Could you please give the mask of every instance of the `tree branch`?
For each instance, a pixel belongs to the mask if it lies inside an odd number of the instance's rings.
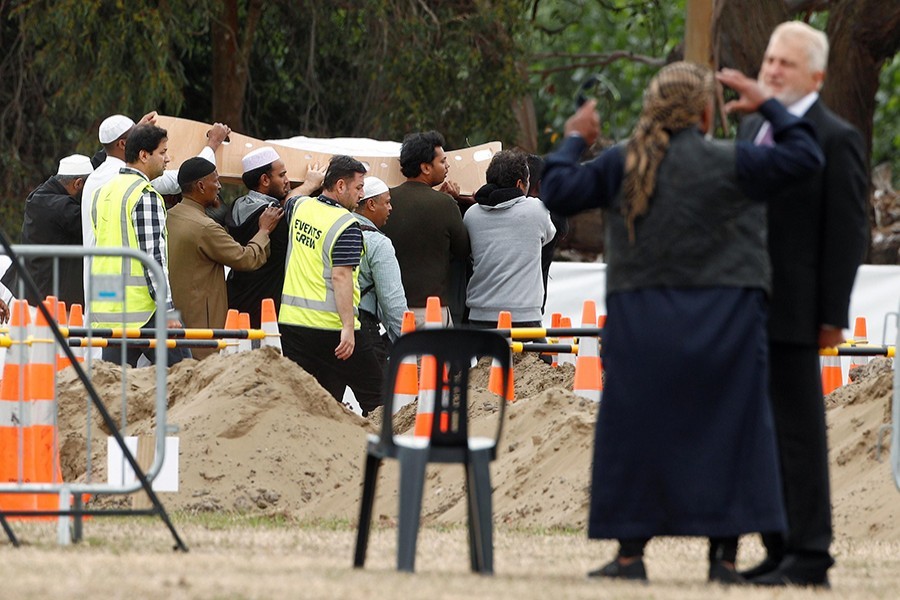
[[[530,72],[540,75],[547,75],[564,71],[571,71],[579,68],[602,67],[620,60],[626,60],[656,67],[660,67],[666,64],[666,59],[655,56],[646,56],[626,50],[617,50],[613,52],[598,54],[572,54],[565,52],[548,52],[532,55],[532,59],[561,58],[583,61],[544,69],[531,69]]]
[[[548,53],[544,55],[535,55],[535,57],[551,58],[552,57],[584,59],[594,59],[584,62],[574,63],[542,69],[530,69],[531,73],[543,75],[571,70],[601,66],[605,66],[619,60],[627,60],[652,66],[660,67],[666,65],[666,58],[641,55],[628,51],[616,51],[605,54],[591,54],[577,55],[562,53]]]

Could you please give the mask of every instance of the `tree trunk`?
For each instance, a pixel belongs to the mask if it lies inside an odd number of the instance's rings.
[[[222,0],[219,4],[219,12],[213,16],[211,29],[212,39],[212,121],[225,123],[236,131],[244,131],[243,112],[249,77],[249,63],[256,31],[262,8],[262,0],[251,0],[248,4],[246,22],[242,30],[239,21],[238,0]]]
[[[782,0],[717,0],[714,10],[712,28],[715,68],[727,67],[737,69],[754,78],[758,73],[770,34],[776,25],[788,19],[789,15]]]
[[[830,56],[826,80],[822,93],[823,100],[832,110],[850,122],[860,130],[866,143],[867,157],[871,156],[874,117],[880,72],[885,60],[893,56],[900,47],[900,3],[881,0],[841,0],[832,4],[826,31],[830,42]]]
[[[512,110],[515,115],[518,127],[516,144],[522,150],[529,153],[533,153],[537,151],[537,119],[533,100],[531,96],[524,96],[513,103]]]

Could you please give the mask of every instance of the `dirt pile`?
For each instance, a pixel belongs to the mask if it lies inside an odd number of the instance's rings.
[[[891,358],[875,358],[865,367],[857,371],[855,381],[836,390],[826,398],[831,470],[832,499],[835,535],[858,539],[896,540],[900,527],[900,504],[890,465],[890,451],[891,435],[889,431],[884,432],[881,462],[877,460],[877,440],[881,427],[891,422],[891,406],[893,390],[893,373],[891,369]]]
[[[213,356],[201,362],[186,360],[169,370],[169,423],[180,426],[180,492],[161,496],[167,508],[178,510],[272,510],[295,512],[326,490],[343,489],[355,497],[358,492],[358,470],[367,427],[365,420],[342,407],[306,372],[271,348],[230,356]],[[84,470],[84,393],[69,371],[60,378],[60,429],[66,437],[61,451],[67,479],[77,464]],[[150,417],[155,400],[154,369],[127,369],[129,435],[149,435],[153,431]],[[120,410],[121,368],[105,363],[95,363],[92,376],[96,388],[118,423]],[[96,416],[93,422],[95,480],[106,480],[105,435]]]
[[[364,420],[335,402],[305,371],[270,348],[232,356],[215,356],[201,362],[185,361],[170,369],[168,377],[169,422],[180,426],[180,492],[160,496],[169,510],[285,512],[302,519],[355,519],[357,515],[366,435],[377,430],[379,419]],[[515,369],[517,402],[508,405],[499,456],[491,468],[496,522],[525,527],[583,527],[587,517],[592,449],[597,406],[570,393],[575,370],[569,364],[553,369],[531,354],[517,359]],[[856,382],[843,387],[827,398],[836,535],[894,540],[900,527],[900,507],[887,460],[877,463],[874,450],[879,428],[890,420],[891,373],[888,359],[877,359],[860,372]],[[84,478],[85,395],[70,369],[60,375],[60,424],[63,467],[67,479]],[[426,522],[465,523],[466,516],[462,467],[429,466],[423,512]],[[126,370],[128,434],[146,435],[153,431],[154,369]],[[492,435],[498,423],[498,398],[486,391],[490,365],[484,364],[475,369],[471,378],[472,430],[478,435]],[[121,369],[106,363],[95,363],[91,378],[118,423],[120,418]],[[381,470],[375,515],[390,523],[397,515],[397,465],[389,460]],[[92,418],[92,478],[105,481],[106,434],[94,410]],[[413,428],[416,406],[412,404],[395,415],[395,427],[403,432]]]

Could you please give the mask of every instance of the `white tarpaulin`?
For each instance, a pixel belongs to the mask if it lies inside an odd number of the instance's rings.
[[[315,152],[333,155],[361,155],[377,157],[399,157],[401,145],[399,142],[374,140],[369,138],[312,138],[304,136],[295,136],[290,138],[266,140],[267,142],[284,146]]]
[[[878,345],[893,345],[897,338],[897,313],[900,307],[900,266],[864,265],[858,271],[851,297],[850,318],[851,328],[857,317],[865,317],[867,324],[868,342]],[[597,304],[598,314],[605,314],[605,293],[606,263],[578,263],[554,262],[551,267],[544,324],[549,327],[552,314],[557,312],[572,319],[573,326],[581,326],[582,304],[585,300],[594,300]],[[843,372],[845,382],[850,361],[849,357],[841,357]],[[852,329],[844,334],[852,338]]]

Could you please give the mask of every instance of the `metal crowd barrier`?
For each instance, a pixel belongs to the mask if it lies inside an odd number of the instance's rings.
[[[896,488],[900,491],[900,369],[896,363],[895,357],[892,406],[891,443],[891,451],[890,451],[892,471]],[[900,307],[897,313],[888,314],[885,319],[884,334],[886,337],[888,317],[893,315],[897,329],[897,336],[896,345],[900,347]]]
[[[155,346],[156,378],[155,409],[155,457],[150,467],[145,472],[125,443],[123,435],[127,428],[127,369],[122,368],[121,424],[117,426],[93,386],[88,375],[70,348],[56,321],[56,315],[50,315],[43,303],[38,303],[37,310],[41,311],[49,324],[57,345],[66,356],[83,384],[89,397],[86,407],[87,429],[86,437],[88,474],[86,482],[32,483],[23,481],[0,482],[0,494],[59,494],[59,510],[16,511],[0,509],[0,524],[14,546],[18,546],[18,541],[6,517],[58,517],[58,541],[62,546],[81,540],[84,516],[158,516],[174,537],[176,550],[187,551],[151,484],[161,471],[165,457],[166,435],[177,429],[167,424],[167,350],[166,346],[167,318],[165,307],[167,283],[160,265],[144,252],[128,248],[91,248],[67,245],[12,245],[4,231],[0,228],[0,253],[12,257],[11,269],[17,269],[19,280],[17,298],[24,298],[26,288],[36,297],[42,296],[19,257],[53,257],[53,292],[58,291],[59,258],[86,258],[86,270],[95,256],[116,256],[138,259],[157,278],[159,294],[155,316]],[[136,483],[118,486],[90,481],[91,467],[91,436],[92,408],[97,411],[136,477]],[[152,506],[147,509],[108,509],[84,508],[82,494],[97,495],[130,494],[141,490],[146,493]],[[94,278],[89,278],[85,304],[89,305],[90,299],[100,292],[114,293],[121,290],[123,302],[126,278],[124,272],[121,278],[108,278],[101,283],[109,289],[93,289],[98,285]],[[58,438],[57,405],[54,401],[54,420]],[[89,351],[84,363],[90,372],[91,360]],[[124,344],[120,361],[125,362]],[[92,338],[89,330],[86,337]]]

